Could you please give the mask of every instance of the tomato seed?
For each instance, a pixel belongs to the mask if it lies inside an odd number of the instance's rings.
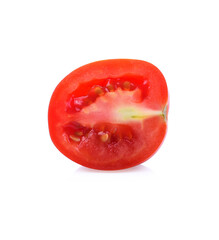
[[[112,84],[109,84],[106,86],[107,88],[110,92],[114,91],[114,88]]]
[[[106,142],[108,140],[109,136],[107,133],[102,135],[101,134],[100,138],[102,142]]]
[[[69,138],[76,142],[79,142],[80,140],[81,139],[72,135],[68,136],[71,137]]]
[[[97,95],[102,96],[104,93],[103,89],[100,87],[95,87],[95,89],[94,90]]]
[[[80,131],[76,131],[75,134],[77,136],[82,136],[83,134],[84,133]]]
[[[130,82],[126,81],[123,83],[123,89],[126,90],[130,90],[130,86],[131,86]]]

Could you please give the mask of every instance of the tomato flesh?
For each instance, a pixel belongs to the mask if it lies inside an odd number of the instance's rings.
[[[158,148],[162,142],[166,133],[168,105],[168,93],[165,79],[159,70],[151,64],[140,60],[118,59],[101,61],[86,65],[74,71],[69,75],[58,85],[53,94],[50,102],[49,111],[49,127],[51,138],[58,149],[66,156],[72,160],[84,166],[97,169],[110,170],[121,169],[131,167],[141,163],[148,159]]]

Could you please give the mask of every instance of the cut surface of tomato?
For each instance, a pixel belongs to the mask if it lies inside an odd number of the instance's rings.
[[[115,59],[100,61],[88,64],[73,71],[60,82],[53,93],[50,102],[48,114],[49,129],[51,138],[56,147],[67,157],[79,164],[91,168],[105,170],[114,170],[128,168],[139,164],[147,160],[154,154],[161,144],[165,136],[167,127],[168,101],[168,92],[166,82],[162,74],[157,67],[147,62],[141,60],[121,59]]]

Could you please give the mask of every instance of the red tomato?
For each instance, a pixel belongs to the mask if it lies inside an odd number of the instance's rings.
[[[152,156],[161,144],[166,133],[167,125],[168,97],[168,92],[166,82],[161,72],[153,65],[147,62],[139,60],[121,59],[115,59],[113,60],[104,60],[88,64],[77,69],[72,72],[61,81],[56,88],[51,98],[48,115],[50,136],[55,145],[64,155],[77,163],[90,168],[106,170],[112,170],[128,168],[139,164],[145,161]]]

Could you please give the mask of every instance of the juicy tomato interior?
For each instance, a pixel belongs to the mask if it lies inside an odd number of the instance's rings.
[[[63,80],[56,88],[51,99],[49,109],[49,126],[51,138],[58,149],[66,156],[72,160],[84,166],[97,169],[110,170],[121,169],[131,167],[141,163],[148,159],[158,148],[162,142],[165,135],[167,126],[168,94],[166,83],[164,77],[156,67],[149,63],[138,60],[118,59],[101,61],[86,65],[74,71]]]

